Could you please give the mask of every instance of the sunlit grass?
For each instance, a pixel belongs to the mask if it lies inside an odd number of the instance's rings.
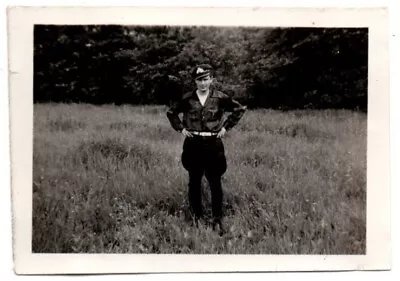
[[[238,125],[224,139],[229,169],[223,178],[225,219],[228,231],[222,238],[210,228],[206,220],[197,230],[188,222],[187,175],[180,162],[183,137],[171,128],[165,114],[166,108],[153,106],[133,107],[51,104],[35,105],[34,118],[33,193],[33,252],[193,253],[310,254],[365,254],[366,223],[366,114],[337,110],[280,112],[271,110],[248,111]],[[206,180],[204,186],[204,203],[210,216],[210,195]]]

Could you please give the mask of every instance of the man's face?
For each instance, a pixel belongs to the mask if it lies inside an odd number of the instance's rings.
[[[208,75],[207,76],[197,79],[195,79],[195,82],[198,90],[202,92],[208,91],[212,82],[212,78]]]

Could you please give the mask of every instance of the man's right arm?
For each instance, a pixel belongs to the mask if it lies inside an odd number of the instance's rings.
[[[181,132],[184,128],[181,119],[180,120],[179,115],[183,110],[183,103],[181,99],[179,99],[179,100],[173,103],[170,107],[167,112],[167,116],[171,125],[176,131]]]

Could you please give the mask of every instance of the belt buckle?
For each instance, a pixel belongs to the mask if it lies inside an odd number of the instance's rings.
[[[193,135],[206,136],[213,136],[213,133],[211,132],[200,132],[196,131],[191,133],[195,134]]]
[[[211,136],[215,135],[215,133],[209,132],[201,132],[202,136],[204,136],[211,137]]]

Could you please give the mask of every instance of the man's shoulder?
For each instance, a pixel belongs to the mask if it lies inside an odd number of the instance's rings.
[[[218,90],[213,90],[213,97],[224,99],[229,98],[229,95],[226,94]]]

